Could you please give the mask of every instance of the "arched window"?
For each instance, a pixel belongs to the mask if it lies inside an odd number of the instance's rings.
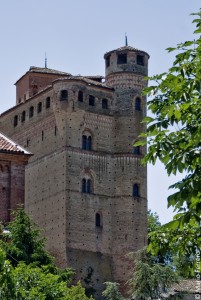
[[[39,102],[37,106],[37,113],[40,113],[42,110],[42,102]]]
[[[92,150],[92,138],[89,134],[89,136],[83,135],[82,138],[82,149],[85,150]]]
[[[136,182],[133,186],[133,197],[140,197],[139,186]]]
[[[84,177],[82,180],[82,193],[86,193],[86,180]]]
[[[84,193],[91,194],[92,192],[92,181],[89,177],[88,179],[84,178],[82,180],[82,193]]]
[[[86,150],[92,150],[92,140],[91,136],[88,136],[86,142]]]
[[[133,153],[137,155],[141,154],[140,153],[140,146],[134,146]]]
[[[24,122],[26,118],[26,113],[27,112],[23,111],[21,117],[21,121]]]
[[[86,188],[86,192],[90,194],[91,192],[91,179],[88,179],[87,181]]]
[[[100,213],[96,213],[95,218],[95,223],[96,227],[102,227],[101,213],[100,215]]]
[[[50,108],[50,102],[51,104],[50,100],[50,97],[47,97],[46,100],[46,109]]]
[[[80,91],[78,93],[78,100],[79,102],[83,102],[83,93],[84,92]]]
[[[34,113],[34,107],[32,105],[29,109],[29,116],[30,118],[33,117]]]
[[[137,111],[141,111],[141,100],[138,96],[135,101],[135,110]]]
[[[102,99],[102,108],[104,109],[108,109],[108,100],[106,99]]]
[[[88,136],[84,135],[82,137],[82,149],[85,150],[86,150],[87,141],[87,137]]]

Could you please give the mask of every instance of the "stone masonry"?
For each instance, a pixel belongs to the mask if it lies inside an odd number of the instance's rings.
[[[141,166],[140,161],[147,149],[133,146],[139,135],[145,128],[141,122],[146,113],[146,98],[140,94],[147,83],[144,78],[147,74],[149,57],[147,53],[129,46],[124,46],[105,54],[106,77],[104,83],[101,76],[77,76],[45,68],[32,68],[16,82],[17,93],[16,106],[5,112],[0,117],[0,129],[34,154],[26,168],[26,182],[25,207],[27,212],[32,215],[36,223],[44,230],[44,234],[47,238],[47,248],[56,258],[59,266],[71,266],[76,270],[77,278],[81,280],[88,290],[92,292],[96,299],[100,299],[104,281],[119,281],[123,290],[125,282],[129,279],[129,272],[132,266],[126,254],[139,249],[146,245],[147,223],[147,175],[146,168]]]

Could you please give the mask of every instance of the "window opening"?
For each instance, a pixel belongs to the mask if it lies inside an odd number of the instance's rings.
[[[136,182],[133,186],[133,197],[139,197],[140,196],[139,191],[139,186]]]
[[[18,124],[18,116],[16,114],[14,117],[14,126],[15,128]]]
[[[91,179],[88,179],[87,181],[86,192],[90,194],[91,192]]]
[[[137,111],[141,111],[141,100],[138,96],[135,101],[135,110]]]
[[[50,102],[51,104],[50,100],[50,97],[47,97],[46,100],[46,109],[50,108]]]
[[[95,106],[95,97],[91,95],[89,95],[89,105],[91,106]]]
[[[23,111],[21,117],[21,121],[24,122],[26,118],[26,113],[27,112]]]
[[[137,63],[138,65],[142,65],[143,67],[144,63],[144,57],[141,55],[137,55]]]
[[[95,218],[95,223],[96,227],[101,227],[101,218],[100,213],[96,213]]]
[[[127,54],[126,53],[124,54],[118,54],[117,61],[118,64],[126,64],[127,62]]]
[[[137,155],[141,154],[140,153],[140,146],[135,146],[134,149],[133,153]]]
[[[29,116],[30,118],[33,117],[34,113],[34,107],[32,105],[29,109]]]
[[[80,91],[78,93],[78,100],[79,102],[83,102],[83,93],[84,92]]]
[[[86,180],[84,177],[82,180],[82,193],[86,193]]]
[[[106,59],[106,67],[109,67],[110,65],[110,54]]]
[[[106,99],[102,99],[102,108],[104,109],[108,109],[108,100]]]
[[[39,102],[37,107],[37,111],[39,114],[42,110],[42,102]]]
[[[61,90],[60,99],[60,101],[64,101],[68,99],[68,91],[66,90]]]

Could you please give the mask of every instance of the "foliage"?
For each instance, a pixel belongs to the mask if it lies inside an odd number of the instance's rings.
[[[105,282],[106,287],[105,289],[102,293],[103,296],[108,300],[124,300],[124,299],[120,292],[119,291],[119,287],[118,289],[119,284],[114,282]]]
[[[2,246],[3,246],[7,254],[8,259],[13,263],[11,264],[16,265],[18,261],[24,261],[26,264],[35,263],[35,265],[45,265],[52,264],[54,259],[50,255],[44,248],[45,239],[40,236],[40,231],[33,222],[30,218],[24,211],[22,208],[20,208],[13,213],[14,219],[8,226],[8,230],[9,229],[12,235],[12,239],[9,243],[5,242]]]
[[[0,246],[0,299],[5,300],[9,299],[16,300],[23,300],[27,299],[32,300],[57,300],[85,300],[89,299],[85,294],[85,290],[79,282],[75,286],[70,285],[74,272],[70,269],[61,269],[57,268],[52,257],[49,254],[44,248],[44,239],[40,237],[40,231],[26,214],[23,209],[19,209],[15,214],[15,219],[8,226],[11,233],[11,240],[1,241]]]
[[[159,229],[160,229],[161,225],[161,223],[160,223],[158,214],[155,212],[150,211],[152,210],[148,210],[147,216],[148,220],[148,233],[155,231]]]
[[[194,255],[201,245],[201,241],[199,233],[201,220],[200,218],[201,210],[201,35],[201,11],[193,15],[197,17],[193,21],[196,25],[196,29],[194,33],[200,35],[197,39],[178,44],[176,48],[168,48],[168,52],[178,51],[172,67],[165,73],[148,78],[157,83],[145,89],[144,94],[153,97],[148,103],[148,108],[154,115],[154,117],[147,117],[144,121],[148,124],[146,133],[141,134],[142,140],[134,145],[145,145],[148,137],[148,152],[143,161],[145,164],[150,163],[154,164],[158,158],[164,165],[168,175],[175,174],[178,172],[186,174],[181,181],[177,182],[169,187],[177,191],[168,197],[168,207],[172,206],[175,210],[176,214],[173,220],[161,227],[160,234],[151,234],[152,241],[148,248],[155,254],[169,244],[180,256],[189,255]]]
[[[162,294],[167,292],[169,287],[171,287],[173,283],[178,281],[178,278],[176,274],[170,266],[165,265],[158,263],[153,262],[153,258],[147,253],[146,248],[133,254],[134,256],[134,271],[132,277],[129,282],[131,289],[130,291],[132,296],[135,299],[145,300],[146,299],[156,299],[162,296]]]

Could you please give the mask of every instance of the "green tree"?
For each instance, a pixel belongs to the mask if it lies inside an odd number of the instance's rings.
[[[196,25],[195,36],[195,40],[178,44],[176,48],[167,48],[169,52],[176,51],[177,53],[172,67],[165,73],[148,78],[156,83],[144,90],[144,94],[153,97],[148,102],[148,108],[154,116],[145,118],[144,122],[147,122],[147,131],[141,135],[142,140],[136,143],[136,145],[142,145],[146,144],[146,138],[149,146],[147,154],[143,160],[143,163],[150,163],[154,164],[158,158],[164,165],[168,175],[175,174],[178,172],[186,174],[183,179],[169,187],[177,190],[168,197],[168,207],[172,206],[176,213],[172,221],[162,226],[160,230],[160,234],[151,233],[151,243],[149,247],[153,254],[160,250],[166,251],[166,246],[171,246],[177,255],[182,256],[194,255],[201,245],[200,228],[201,221],[200,217],[201,213],[201,36],[201,11],[194,14],[195,18],[193,21]],[[196,40],[196,34],[200,35]]]
[[[156,299],[162,296],[162,294],[166,293],[173,284],[178,281],[177,275],[170,266],[158,263],[155,262],[155,258],[148,254],[146,248],[135,253],[131,253],[134,258],[134,271],[130,280],[129,279],[130,288],[131,286],[130,292],[132,296],[135,299],[145,300],[150,299]]]
[[[23,261],[27,264],[34,263],[37,265],[44,265],[53,264],[54,259],[45,249],[45,238],[41,238],[40,231],[34,223],[26,213],[25,213],[23,208],[18,208],[13,214],[14,220],[8,224],[8,229],[10,230],[12,237],[9,243],[6,242],[2,244],[7,254],[7,257],[15,266],[19,261]]]
[[[103,290],[102,295],[108,300],[124,300],[124,298],[121,294],[119,290],[119,284],[115,282],[105,282],[106,287],[104,291]]]

